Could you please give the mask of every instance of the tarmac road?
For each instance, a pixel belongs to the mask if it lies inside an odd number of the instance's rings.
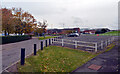
[[[2,70],[3,70],[12,64],[16,62],[20,59],[21,49],[21,48],[25,48],[25,52],[26,56],[32,54],[33,53],[34,45],[35,44],[37,44],[37,50],[40,49],[40,45],[41,47],[40,43],[41,41],[37,39],[39,38],[34,38],[32,39],[19,42],[6,44],[2,45]],[[45,45],[45,41],[43,41],[44,43],[43,44]]]

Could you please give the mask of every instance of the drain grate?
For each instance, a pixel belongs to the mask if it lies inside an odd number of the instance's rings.
[[[102,66],[97,65],[93,64],[91,65],[87,68],[94,70],[99,70]]]

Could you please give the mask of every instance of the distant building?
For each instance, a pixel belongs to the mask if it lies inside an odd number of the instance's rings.
[[[80,32],[83,34],[99,34],[103,33],[108,32],[111,30],[107,28],[99,28],[97,29],[85,29]]]
[[[95,34],[96,31],[94,30],[87,30],[83,31],[83,34]]]
[[[49,29],[47,30],[47,34],[68,34],[70,32],[75,32],[80,33],[80,28],[66,28],[64,29]]]
[[[99,28],[98,30],[97,28],[95,34],[99,34],[109,32],[111,30],[107,28]]]

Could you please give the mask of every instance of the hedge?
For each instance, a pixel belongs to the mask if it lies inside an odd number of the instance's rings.
[[[31,39],[33,37],[30,35],[22,35],[20,36],[4,36],[0,37],[0,41],[2,38],[2,44],[12,43],[21,41]]]

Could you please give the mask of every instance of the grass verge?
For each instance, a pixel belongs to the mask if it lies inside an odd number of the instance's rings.
[[[98,34],[101,35],[107,35],[116,36],[120,36],[120,31],[111,31],[113,32],[109,32],[102,34]]]
[[[71,49],[63,47],[53,46],[48,46],[50,47],[45,47],[43,51],[38,50],[40,51],[38,51],[36,56],[30,56],[30,57],[25,59],[25,64],[24,66],[20,66],[18,63],[18,72],[71,72],[88,61],[92,59],[92,58],[96,56],[96,54],[94,54],[87,52],[79,50]]]
[[[104,51],[107,52],[111,50],[111,49],[116,45],[112,44],[108,46],[107,48],[108,49]]]
[[[45,39],[42,35],[42,37],[39,37],[39,41],[40,40],[48,39],[53,38],[58,36],[46,36]]]

